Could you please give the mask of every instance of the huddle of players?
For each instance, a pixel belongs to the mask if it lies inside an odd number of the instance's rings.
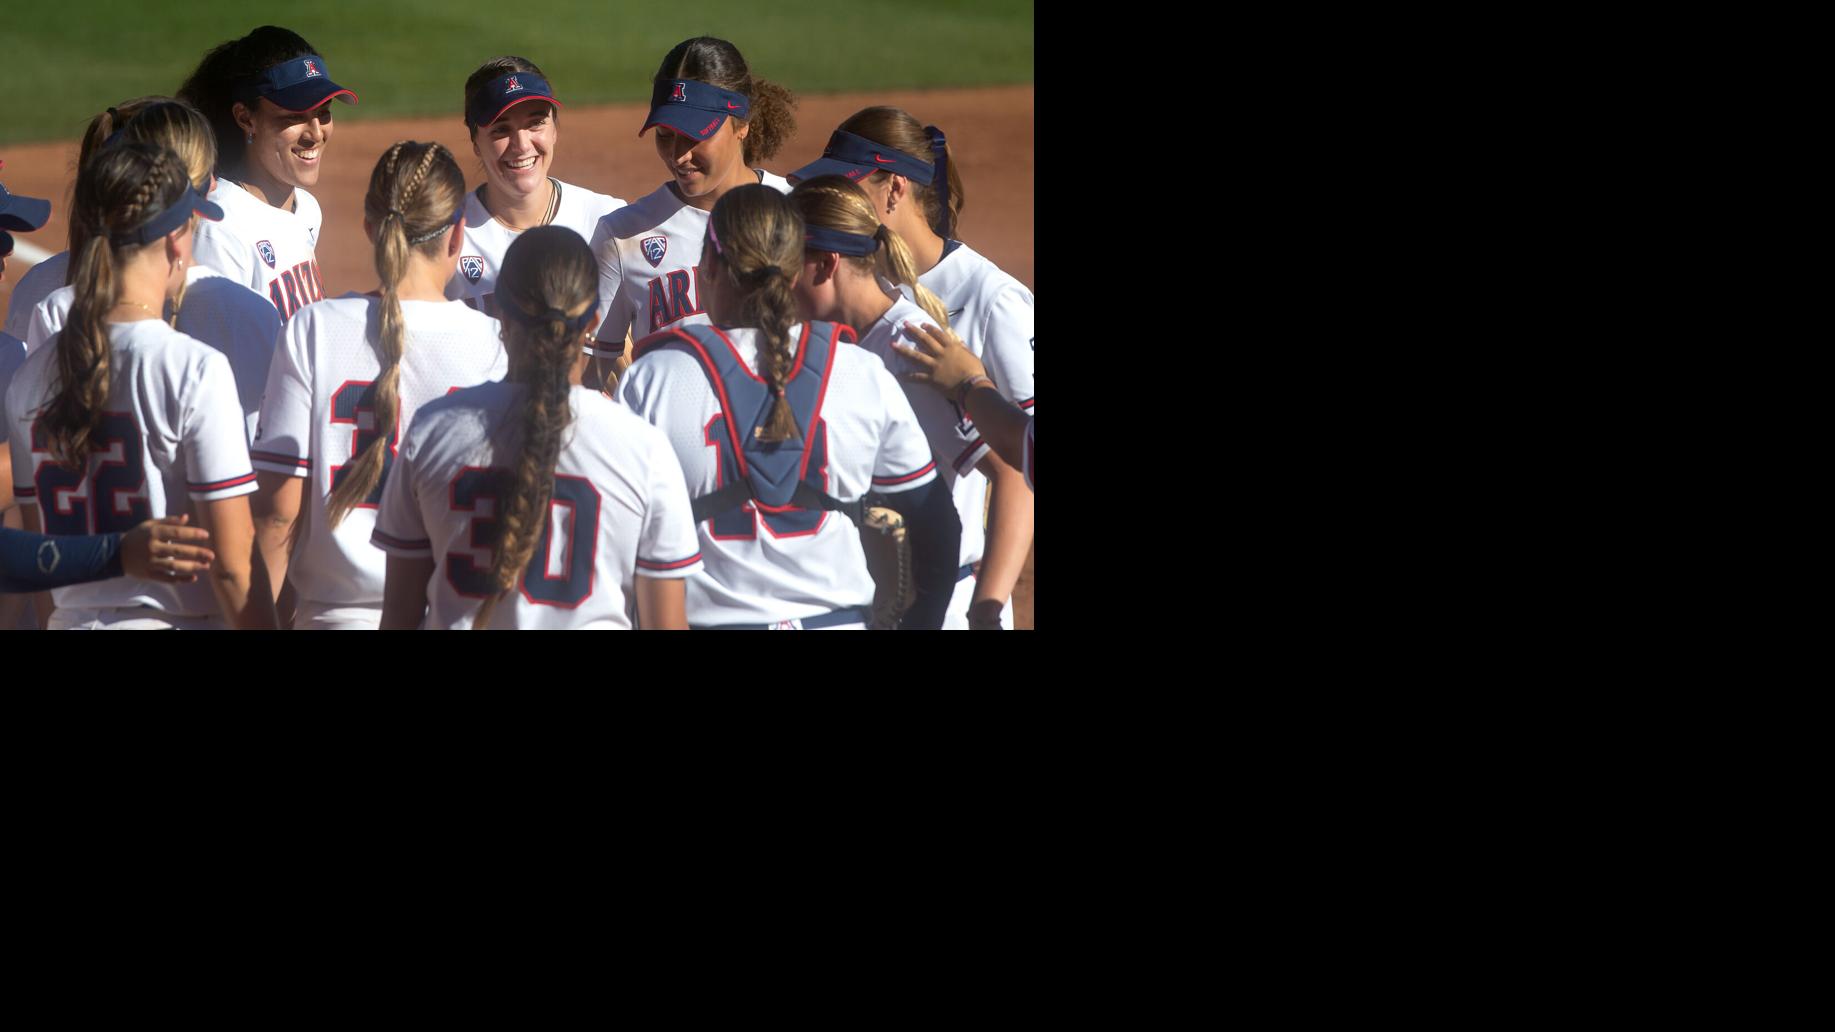
[[[704,37],[678,44],[659,68],[648,122],[672,180],[632,205],[547,177],[561,104],[538,67],[517,57],[487,62],[466,84],[466,121],[487,182],[468,194],[454,156],[438,144],[396,143],[376,165],[365,201],[365,229],[375,246],[379,290],[325,300],[314,257],[320,214],[309,193],[331,131],[329,100],[356,101],[297,34],[267,26],[211,51],[175,102],[152,97],[100,115],[85,138],[68,254],[33,271],[70,280],[32,308],[27,361],[3,391],[15,491],[34,530],[74,535],[118,530],[190,501],[217,547],[208,585],[115,580],[58,590],[51,627],[211,626],[325,628],[632,626],[717,628],[864,627],[873,590],[854,525],[864,496],[902,511],[910,526],[918,598],[903,627],[997,626],[1031,539],[1031,477],[991,456],[964,404],[989,383],[1029,413],[1032,399],[1031,292],[950,236],[963,194],[942,133],[893,108],[869,108],[845,122],[797,186],[757,168],[792,132],[786,91],[751,75],[732,44]],[[994,490],[985,557],[981,515],[990,478]],[[944,381],[955,353],[975,372]]]

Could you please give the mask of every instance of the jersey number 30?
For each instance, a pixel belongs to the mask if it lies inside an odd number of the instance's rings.
[[[95,471],[89,479],[87,498],[78,497],[86,480],[83,473],[53,462],[40,463],[34,474],[34,483],[46,534],[79,535],[126,532],[151,517],[150,501],[144,496],[146,484],[140,431],[128,413],[106,413],[103,417],[94,457]],[[37,423],[33,423],[33,451],[50,451]],[[118,447],[121,459],[111,457]]]
[[[577,607],[592,594],[601,498],[588,479],[556,474],[550,515],[520,580],[520,592],[530,603],[571,609]],[[482,599],[491,593],[489,557],[501,533],[501,523],[494,517],[473,517],[469,542],[472,550],[448,552],[446,566],[449,583],[462,595]],[[501,512],[502,499],[511,491],[511,474],[505,470],[470,468],[462,471],[449,485],[452,511],[476,511],[479,499],[493,499],[493,512]],[[557,524],[565,530],[566,542],[558,562],[551,561]],[[565,516],[553,515],[557,506],[569,510]]]

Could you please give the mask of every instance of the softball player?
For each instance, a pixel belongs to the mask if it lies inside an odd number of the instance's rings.
[[[260,404],[281,322],[276,309],[266,298],[194,260],[187,268],[185,284],[175,301],[176,312],[171,322],[179,331],[222,351],[229,360],[250,440],[255,433]],[[195,190],[208,194],[215,162],[215,141],[203,116],[188,104],[170,99],[160,99],[140,107],[131,115],[112,118],[116,127],[109,138],[164,147],[182,157]],[[54,290],[34,308],[26,339],[27,349],[35,349],[62,329],[76,290],[67,285]]]
[[[919,283],[910,250],[900,235],[879,222],[870,199],[858,186],[841,176],[824,175],[802,180],[789,195],[807,224],[808,246],[796,293],[802,317],[840,322],[860,329],[860,346],[878,356],[895,375],[912,370],[897,346],[909,341],[906,324],[948,324],[943,303]],[[948,630],[966,628],[974,584],[968,583],[984,553],[985,537],[979,517],[987,482],[975,470],[999,473],[999,464],[988,460],[989,447],[970,420],[946,398],[913,384],[903,388],[938,462],[944,486],[951,492],[963,525],[955,591],[943,626]],[[906,297],[899,288],[912,291],[923,307]]]
[[[34,592],[122,577],[152,579],[168,583],[192,583],[215,556],[208,548],[209,534],[200,528],[187,528],[188,514],[144,521],[129,532],[63,537],[0,528],[0,593]]]
[[[246,496],[255,486],[228,363],[219,352],[166,326],[158,311],[183,283],[194,213],[216,219],[222,211],[195,192],[177,155],[144,144],[122,143],[99,152],[80,175],[73,217],[85,219],[86,242],[71,264],[77,290],[68,324],[52,341],[29,356],[6,394],[15,492],[25,510],[27,530],[60,535],[102,534],[131,529],[149,518],[190,511],[217,547],[217,572],[204,584],[153,584],[120,578],[55,590],[52,628],[133,628],[273,627],[271,595],[258,567],[247,560],[254,538]]]
[[[872,107],[850,116],[832,135],[822,158],[792,174],[792,180],[838,173],[859,184],[872,200],[881,220],[910,246],[921,283],[943,301],[951,327],[984,365],[1001,393],[1029,413],[1033,408],[1033,293],[952,235],[964,200],[963,185],[942,130],[924,126],[900,108]],[[1033,537],[1033,496],[1020,472],[996,457],[989,457],[990,474],[964,477],[990,486],[988,491],[960,490],[955,497],[964,527],[979,526],[987,512],[985,554],[973,580],[959,581],[958,592],[969,596],[967,626],[977,629],[1012,627],[1010,595],[1021,573]],[[964,425],[972,423],[965,411],[958,414]]]
[[[375,629],[381,621],[386,560],[370,543],[375,511],[401,432],[419,407],[451,391],[503,375],[506,365],[495,321],[444,294],[445,286],[462,240],[463,175],[448,149],[436,143],[399,142],[386,151],[374,169],[365,201],[365,231],[372,238],[380,287],[375,296],[353,294],[309,306],[288,323],[270,373],[252,454],[262,488],[254,503],[261,549],[276,590],[286,581],[297,598],[294,629]],[[292,530],[302,511],[302,490],[306,497],[304,534]],[[299,537],[297,561],[288,562],[294,538]]]
[[[389,554],[384,628],[504,629],[629,628],[631,603],[646,629],[686,629],[683,584],[703,568],[684,477],[664,435],[599,393],[578,386],[582,347],[599,320],[595,263],[585,241],[562,227],[538,227],[519,236],[506,252],[498,299],[512,372],[504,381],[483,384],[426,405],[413,421],[384,494],[373,541]]]
[[[21,340],[27,339],[33,310],[55,289],[68,284],[69,256],[80,249],[82,220],[72,218],[68,227],[68,249],[39,262],[22,276],[10,297],[4,332]],[[169,102],[172,98],[152,96],[125,101],[91,118],[81,140],[76,168],[80,170],[87,165],[92,156],[140,111],[156,103]],[[181,151],[181,159],[188,156]]]
[[[697,275],[709,213],[721,197],[738,186],[761,183],[787,193],[788,182],[753,165],[771,157],[795,131],[790,94],[784,87],[752,75],[739,51],[728,41],[699,36],[679,44],[666,55],[653,81],[652,109],[638,136],[655,128],[655,146],[672,178],[647,196],[601,219],[590,241],[599,265],[600,295],[609,307],[591,353],[609,360],[612,373],[624,366],[626,342],[675,326],[707,323]],[[596,362],[585,379],[589,386],[599,386],[602,376]]]
[[[465,118],[474,153],[481,162],[486,181],[466,198],[464,247],[446,289],[448,298],[469,300],[482,311],[495,315],[489,300],[506,250],[519,234],[533,226],[556,224],[573,230],[585,240],[592,238],[601,217],[625,205],[626,201],[557,180],[548,175],[558,141],[558,110],[561,105],[539,67],[523,58],[510,56],[489,60],[467,79],[465,94]]]
[[[269,298],[283,320],[324,295],[315,253],[321,221],[319,204],[306,189],[318,184],[324,152],[332,135],[331,99],[356,104],[356,94],[332,81],[324,59],[299,35],[277,26],[264,26],[210,51],[180,89],[179,96],[205,114],[217,136],[218,180],[209,197],[225,211],[224,221],[200,230],[196,250],[201,262]]]
[[[798,323],[793,288],[805,260],[805,228],[794,204],[772,187],[754,184],[729,191],[713,209],[699,271],[711,323],[678,328],[645,339],[619,388],[620,401],[666,432],[695,500],[705,572],[689,580],[687,618],[694,628],[864,629],[875,593],[857,530],[857,504],[871,492],[907,518],[917,596],[904,626],[933,629],[942,623],[959,545],[959,523],[911,405],[878,358],[848,343],[854,331],[831,323]]]

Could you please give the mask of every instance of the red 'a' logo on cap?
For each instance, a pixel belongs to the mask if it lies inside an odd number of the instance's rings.
[[[685,102],[687,98],[685,94],[685,84],[681,82],[675,82],[670,100],[680,102]]]
[[[321,74],[313,61],[307,60],[305,63],[306,72],[308,77],[320,76]]]
[[[519,91],[522,89],[516,77],[512,76],[507,79],[505,90],[506,93]]]

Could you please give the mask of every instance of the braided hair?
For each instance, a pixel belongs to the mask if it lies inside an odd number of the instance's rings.
[[[717,202],[709,219],[709,238],[705,248],[740,288],[741,298],[734,326],[758,328],[760,335],[759,369],[776,398],[766,421],[757,431],[758,439],[770,443],[786,441],[799,433],[784,393],[785,382],[795,358],[795,343],[788,333],[799,317],[792,287],[800,271],[806,241],[804,220],[787,196],[764,184],[749,184],[732,189]]]
[[[507,490],[500,496],[498,522],[503,531],[494,546],[489,576],[493,591],[481,605],[472,627],[485,630],[500,598],[516,586],[545,528],[553,494],[554,474],[565,432],[572,422],[570,375],[585,336],[597,326],[598,300],[597,265],[590,248],[575,231],[552,225],[533,228],[519,235],[506,252],[496,288],[504,342],[510,365],[507,380],[525,385],[526,394],[513,450],[515,464]]]
[[[80,171],[71,219],[83,222],[83,245],[71,260],[71,280],[75,290],[65,327],[55,336],[57,389],[39,416],[53,459],[76,470],[86,470],[90,456],[97,450],[104,410],[110,393],[110,341],[104,317],[119,301],[121,267],[144,247],[163,246],[163,239],[140,245],[115,246],[110,237],[134,229],[178,202],[190,186],[185,166],[173,152],[145,143],[121,143],[100,149]]]
[[[380,482],[399,413],[401,364],[406,343],[399,291],[413,250],[435,257],[462,206],[465,191],[463,175],[451,153],[442,144],[404,141],[395,144],[377,161],[365,199],[365,215],[375,228],[374,262],[383,292],[375,346],[381,368],[371,388],[370,406],[379,435],[341,471],[344,478],[334,486],[326,507],[333,528],[353,509],[364,502]]]

